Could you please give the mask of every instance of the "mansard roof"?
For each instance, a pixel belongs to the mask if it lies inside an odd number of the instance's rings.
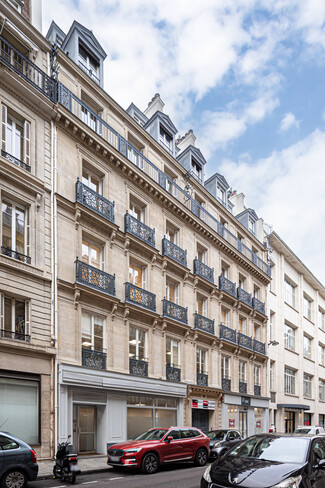
[[[218,179],[217,180],[224,189],[226,190],[229,188],[229,184],[228,183],[224,177],[224,176],[218,173],[214,173],[209,179],[204,182],[205,185],[209,183],[214,179]]]
[[[179,154],[178,154],[176,159],[179,160],[184,159],[182,158],[190,152],[192,155],[201,166],[203,166],[207,163],[200,150],[200,149],[192,145],[189,145],[186,149]]]
[[[65,49],[68,41],[76,29],[79,32],[80,36],[89,47],[96,53],[104,59],[106,58],[107,54],[97,40],[92,31],[88,29],[78,22],[74,21],[69,30],[62,44],[62,49]]]
[[[46,35],[46,39],[48,39],[51,37],[52,31],[55,31],[62,39],[63,40],[65,39],[66,35],[58,25],[52,20],[50,26]]]
[[[138,116],[140,120],[142,120],[144,124],[148,121],[148,117],[132,102],[127,109],[126,112],[130,114],[134,113]]]
[[[236,219],[237,218],[248,213],[249,215],[255,223],[259,219],[255,211],[251,208],[248,208],[246,209],[240,213],[236,215]]]
[[[174,125],[171,120],[169,116],[158,110],[157,110],[153,116],[148,120],[144,127],[145,129],[149,126],[150,126],[154,119],[158,117],[163,123],[166,128],[174,135],[178,132],[177,128]]]

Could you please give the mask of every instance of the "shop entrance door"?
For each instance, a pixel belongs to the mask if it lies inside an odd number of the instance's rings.
[[[95,406],[83,406],[77,405],[77,433],[78,453],[96,453],[96,434],[97,412]]]
[[[242,438],[246,438],[247,436],[247,412],[245,411],[239,411],[239,430],[242,437]]]
[[[204,432],[204,433],[208,433],[209,431],[209,412],[208,410],[198,409],[192,409],[192,426],[198,428]]]
[[[293,433],[295,429],[295,412],[291,411],[285,411],[285,420],[284,418],[285,424],[285,433]]]

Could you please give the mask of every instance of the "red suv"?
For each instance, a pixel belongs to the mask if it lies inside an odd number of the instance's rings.
[[[201,431],[193,427],[183,428],[171,427],[169,428],[154,428],[144,433],[134,440],[112,445],[108,450],[108,457],[107,464],[117,467],[140,467],[144,473],[149,474],[156,472],[160,464],[181,461],[193,461],[200,466],[205,466],[209,453],[210,439]]]

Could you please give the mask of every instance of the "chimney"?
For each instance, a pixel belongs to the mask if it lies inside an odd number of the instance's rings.
[[[245,198],[245,195],[242,193],[236,194],[238,193],[233,193],[233,194],[229,196],[229,201],[234,205],[233,209],[233,213],[235,216],[246,210],[246,207],[244,202]]]
[[[191,145],[195,147],[196,137],[194,134],[192,129],[190,129],[184,136],[179,138],[176,142],[176,144],[180,150],[180,152],[182,152],[188,147]]]
[[[163,112],[164,105],[165,105],[161,98],[159,93],[156,93],[152,99],[149,103],[147,109],[143,112],[149,120],[157,111]]]

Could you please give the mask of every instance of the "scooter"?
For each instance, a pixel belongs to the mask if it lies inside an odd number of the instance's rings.
[[[53,478],[59,478],[63,482],[70,484],[74,484],[76,480],[76,476],[79,471],[78,460],[77,455],[69,453],[68,446],[70,445],[69,441],[58,444],[58,449],[55,458],[55,464],[53,468]]]

